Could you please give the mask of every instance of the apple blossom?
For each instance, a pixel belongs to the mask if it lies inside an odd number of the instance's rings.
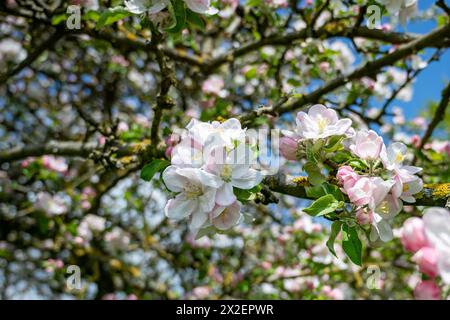
[[[379,177],[361,177],[354,185],[354,186],[346,190],[351,202],[358,206],[368,205],[370,209],[374,209],[381,203],[388,193],[393,183],[390,181],[385,181]]]
[[[213,226],[220,230],[225,230],[229,229],[234,226],[238,223],[241,216],[240,210],[241,208],[238,202],[236,201],[228,206],[224,206],[216,205],[214,209],[209,213],[210,221]]]
[[[68,168],[68,166],[65,159],[61,157],[48,156],[46,155],[42,157],[43,166],[50,170],[57,171],[55,172],[63,173],[67,172]]]
[[[192,229],[198,229],[205,223],[208,218],[208,214],[214,207],[217,188],[221,186],[223,182],[220,178],[203,170],[196,168],[178,168],[174,166],[169,166],[163,173],[163,178],[166,185],[171,191],[180,193],[174,198],[168,201],[165,208],[165,213],[167,217],[178,220],[188,217],[192,218],[190,225]]]
[[[48,193],[44,192],[39,192],[37,195],[36,209],[37,208],[44,211],[51,216],[64,214],[68,209],[64,199],[57,195],[52,196]]]
[[[233,192],[233,186],[242,189],[251,189],[260,183],[262,179],[260,172],[254,169],[250,168],[253,153],[242,144],[228,153],[224,147],[215,147],[212,151],[205,167],[206,171],[211,173],[221,178],[224,182],[221,187],[217,190],[216,197],[216,203],[222,206],[227,206],[236,201],[236,197]]]
[[[91,214],[87,214],[83,219],[77,228],[77,233],[80,238],[84,240],[89,241],[92,239],[94,231],[95,232],[100,232],[104,230],[106,226],[106,222],[105,218]]]
[[[343,186],[345,192],[347,193],[347,189],[348,190],[353,187],[360,178],[360,176],[349,166],[343,166],[338,169],[338,172],[336,176],[336,177],[341,185]]]
[[[438,274],[437,262],[438,260],[438,253],[434,248],[430,247],[424,247],[419,250],[416,253],[413,257],[412,260],[417,263],[421,272],[427,275],[432,278],[436,277]]]
[[[224,82],[223,78],[217,75],[212,75],[204,82],[202,86],[202,90],[204,93],[211,94],[219,96],[221,92],[224,87]]]
[[[427,238],[438,254],[438,262],[437,262],[439,273],[442,279],[446,284],[450,284],[450,216],[450,212],[448,209],[440,208],[429,208],[424,211],[423,217],[425,232]]]
[[[309,139],[313,139],[326,138],[335,135],[344,135],[351,125],[352,121],[347,118],[338,120],[337,112],[334,110],[321,105],[314,105],[309,109],[308,113],[302,112],[298,112],[296,120],[297,125],[296,129],[296,133],[300,138]]]
[[[383,200],[376,208],[373,212],[371,216],[372,220],[372,226],[370,236],[370,241],[375,241],[379,238],[385,242],[392,240],[393,236],[393,232],[391,226],[391,222],[394,217],[402,210],[402,202],[398,199],[389,194]]]
[[[386,149],[382,150],[380,156],[384,165],[386,169],[391,170],[393,170],[402,166],[407,154],[407,146],[400,142],[396,142],[392,144]]]
[[[406,250],[414,253],[424,247],[428,246],[429,244],[425,234],[424,224],[422,219],[415,217],[411,217],[404,222],[401,234],[401,241]]]
[[[428,280],[420,282],[415,288],[414,291],[414,295],[417,300],[440,300],[441,296],[441,292],[439,288],[433,280]]]
[[[170,1],[171,0],[125,0],[125,5],[129,11],[135,14],[141,14],[147,12],[150,14],[154,14],[159,12],[166,8]],[[210,0],[184,0],[184,1],[189,9],[195,12],[203,14],[214,14],[218,12],[215,8],[211,7]]]
[[[382,150],[384,146],[383,138],[378,135],[377,133],[372,130],[359,130],[353,138],[352,144],[349,147],[353,154],[364,160],[373,160],[378,159]]]

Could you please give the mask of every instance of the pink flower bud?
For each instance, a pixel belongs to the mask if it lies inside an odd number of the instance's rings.
[[[356,173],[354,171],[350,166],[343,166],[338,169],[338,172],[336,176],[339,182],[344,188],[346,190],[347,190],[355,185],[355,184],[359,179],[359,175]]]
[[[330,67],[330,63],[325,61],[323,63],[322,61],[319,65],[319,69],[323,72],[324,72],[328,71]]]
[[[414,292],[415,299],[420,300],[440,300],[440,297],[441,293],[439,287],[431,280],[426,280],[428,281],[423,281],[421,282],[415,287]]]
[[[413,135],[411,138],[411,145],[412,143],[415,147],[419,147],[420,145],[421,140],[420,136],[416,134],[417,135]]]
[[[438,255],[437,251],[433,248],[429,247],[424,247],[418,251],[413,257],[413,261],[417,263],[421,272],[424,273],[430,277],[433,278],[437,276],[439,272],[437,267]]]
[[[287,159],[288,160],[293,160],[293,161],[297,159],[296,155],[298,146],[298,142],[294,139],[289,137],[282,137],[280,140],[280,151],[283,157]]]
[[[401,241],[406,250],[414,253],[424,247],[428,246],[429,244],[424,231],[424,225],[422,219],[415,217],[413,217],[406,220],[403,225],[402,233],[401,237]]]
[[[360,225],[364,225],[371,224],[373,221],[373,214],[371,211],[363,210],[365,209],[361,209],[356,212],[356,218],[358,222]]]

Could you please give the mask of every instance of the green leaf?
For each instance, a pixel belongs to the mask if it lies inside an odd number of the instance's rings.
[[[329,194],[328,194],[316,200],[307,208],[303,209],[303,211],[313,216],[320,216],[333,212],[339,207],[340,203],[335,199],[333,195]]]
[[[198,14],[190,10],[187,10],[186,13],[186,18],[187,22],[202,31],[206,30],[205,29],[205,23],[201,16]]]
[[[344,251],[353,263],[360,266],[362,265],[362,244],[359,238],[356,227],[350,227],[347,225],[343,225],[342,230],[343,234],[343,238],[342,245]]]
[[[325,195],[330,194],[334,196],[338,201],[344,201],[344,197],[341,191],[338,186],[337,186],[327,182],[317,186],[305,187],[305,190],[308,197],[313,198],[319,198]]]
[[[119,6],[116,7],[107,9],[107,10],[102,13],[96,25],[96,30],[98,30],[106,26],[132,15],[133,14],[123,7]]]
[[[330,152],[334,152],[338,150],[342,147],[342,141],[344,138],[344,136],[332,136],[328,141],[325,147],[325,151]]]
[[[151,163],[146,165],[141,171],[140,175],[141,179],[145,180],[146,181],[150,181],[157,172],[160,172],[170,165],[170,162],[166,160],[156,159],[151,162]]]
[[[337,257],[336,252],[335,254],[334,244],[337,237],[341,230],[341,227],[343,223],[340,221],[334,221],[331,227],[331,231],[330,236],[326,244],[332,254],[336,257]]]
[[[69,15],[65,13],[61,13],[63,14],[56,15],[52,17],[51,22],[52,25],[57,25],[61,23],[62,22],[66,21],[69,16]]]
[[[335,155],[330,159],[339,164],[342,163],[343,163],[353,158],[350,152],[346,150],[341,150],[335,153]]]
[[[307,162],[303,167],[303,168],[308,175],[309,182],[313,185],[316,186],[316,185],[320,185],[326,181],[326,179],[322,174],[319,165],[316,163],[311,162]]]
[[[186,11],[184,2],[180,0],[171,0],[170,3],[169,10],[171,13],[174,20],[174,23],[167,29],[166,30],[171,33],[180,33],[183,29],[185,27],[186,21]]]
[[[234,193],[237,199],[242,202],[247,202],[252,200],[255,199],[255,193],[250,190],[246,190],[234,187],[233,190]]]

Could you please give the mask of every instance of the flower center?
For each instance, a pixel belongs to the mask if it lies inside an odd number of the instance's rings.
[[[407,192],[409,189],[410,188],[408,184],[403,184],[403,192]]]
[[[184,189],[184,192],[187,198],[189,199],[193,199],[201,196],[202,194],[203,196],[203,192],[202,188],[198,185],[190,183],[187,183]]]
[[[328,125],[329,125],[330,122],[329,119],[323,117],[319,117],[318,122],[317,121],[320,133],[323,133]]]
[[[387,201],[384,201],[380,204],[379,209],[380,212],[379,213],[387,215],[388,213],[389,215],[389,206]]]
[[[404,155],[399,152],[396,153],[395,162],[398,163],[399,163],[403,162],[404,158]]]
[[[231,181],[232,173],[232,167],[229,165],[224,165],[222,170],[221,177],[224,181],[228,182]]]

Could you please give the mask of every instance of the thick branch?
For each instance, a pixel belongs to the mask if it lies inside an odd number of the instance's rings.
[[[356,80],[375,73],[384,67],[392,65],[396,62],[416,52],[428,47],[433,47],[441,45],[450,34],[450,23],[435,30],[400,47],[395,51],[376,60],[368,62],[358,68],[348,75],[344,75],[336,78],[330,81],[321,87],[308,94],[295,99],[291,99],[285,103],[275,107],[269,108],[265,107],[267,112],[282,114],[288,112],[298,109],[308,104],[317,102],[323,95],[327,94],[353,80]],[[254,110],[240,117],[240,120],[245,122],[250,120],[261,113],[256,110]]]
[[[264,178],[263,183],[269,187],[269,189],[275,192],[292,196],[299,198],[315,200],[312,198],[307,196],[305,187],[310,185],[306,177],[300,177],[294,178],[281,174]],[[448,207],[450,199],[450,183],[445,183],[441,184],[433,184],[425,185],[423,191],[416,196],[416,202],[411,205],[420,206],[427,206]]]

